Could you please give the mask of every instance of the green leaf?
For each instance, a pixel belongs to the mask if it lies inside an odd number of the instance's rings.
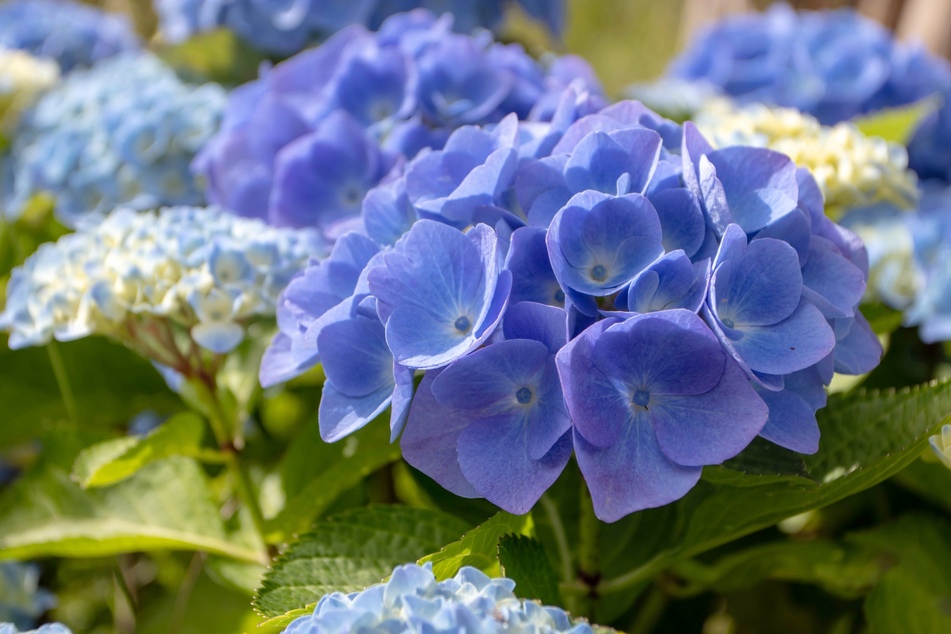
[[[259,64],[265,59],[263,55],[248,46],[234,33],[227,29],[217,29],[195,35],[183,43],[159,50],[159,56],[182,73],[196,80],[202,79],[215,81],[226,84],[240,84],[256,78]]]
[[[265,616],[276,617],[316,601],[325,594],[336,591],[347,592],[361,590],[388,577],[395,566],[411,562],[459,537],[469,526],[457,518],[440,512],[401,506],[377,506],[352,510],[318,523],[312,532],[304,535],[281,556],[265,576],[254,601],[255,608]]]
[[[182,409],[181,400],[171,392],[151,364],[124,347],[101,337],[90,337],[80,340],[58,344],[75,400],[81,425],[85,428],[124,427],[133,416],[147,409],[168,413]],[[39,347],[9,350],[4,335],[0,340],[0,401],[3,405],[3,422],[0,426],[0,447],[6,447],[37,437],[41,431],[53,429],[68,416],[45,348]]]
[[[803,455],[787,450],[761,438],[755,438],[753,442],[738,456],[719,465],[705,468],[703,472],[704,479],[716,484],[736,486],[754,486],[778,482],[787,482],[801,486],[813,486],[817,483],[811,478]]]
[[[201,444],[206,424],[194,413],[183,413],[173,417],[144,437],[127,436],[99,443],[81,451],[73,467],[72,477],[84,488],[108,486],[126,479],[148,464],[176,455],[199,457],[202,453]]]
[[[66,469],[48,459],[42,460],[0,496],[0,558],[22,559],[48,556],[89,557],[112,555],[124,552],[163,549],[199,550],[248,561],[261,562],[264,554],[231,540],[226,533],[203,472],[197,463],[188,458],[174,457],[147,466],[130,478],[112,487],[84,491],[70,478]]]
[[[865,604],[866,617],[872,631],[884,634],[893,632],[944,633],[951,631],[951,523],[941,518],[919,515],[904,516],[892,524],[849,536],[847,541],[871,548],[877,548],[892,555],[894,565],[868,595]]]
[[[927,98],[905,106],[884,109],[870,114],[854,118],[852,121],[864,135],[869,136],[879,137],[887,141],[906,145],[920,121],[936,110],[940,103],[934,98]]]
[[[433,571],[437,580],[451,578],[462,566],[472,566],[494,577],[501,576],[499,557],[499,542],[503,535],[511,534],[534,537],[534,525],[531,514],[517,516],[504,512],[499,512],[487,521],[466,533],[461,539],[446,546],[439,551],[420,559],[418,563],[423,564],[429,562],[433,563]]]
[[[811,542],[785,541],[755,546],[726,556],[707,567],[692,561],[674,565],[673,571],[694,584],[694,588],[681,591],[691,594],[712,589],[722,594],[750,587],[764,580],[778,580],[817,585],[834,595],[850,599],[860,596],[872,588],[887,568],[887,562],[868,549],[821,540]]]
[[[268,543],[281,543],[293,535],[308,530],[314,519],[322,513],[346,490],[362,482],[365,477],[386,465],[400,458],[399,444],[389,443],[389,426],[377,420],[337,443],[326,443],[320,439],[315,420],[313,425],[304,430],[299,440],[290,451],[283,472],[287,501],[282,511],[267,521],[266,530]]]
[[[893,478],[895,482],[946,511],[951,512],[951,471],[936,459],[927,462],[924,457],[930,457],[927,449],[921,459],[915,461]]]
[[[521,535],[502,535],[498,545],[498,556],[501,567],[501,574],[514,580],[516,584],[515,594],[520,598],[540,600],[544,605],[562,605],[558,587],[558,580],[542,544],[538,540]]]
[[[613,557],[602,557],[606,579],[602,584],[602,593],[626,591],[672,564],[781,521],[787,517],[825,506],[870,487],[899,472],[918,457],[927,444],[928,436],[936,432],[951,409],[951,382],[941,382],[898,391],[857,391],[847,395],[831,395],[827,407],[817,413],[822,436],[819,453],[804,458],[808,476],[819,484],[810,484],[804,479],[763,482],[760,475],[750,475],[752,486],[718,485],[703,480],[678,503],[641,512],[619,523],[630,527],[622,550],[612,543]]]

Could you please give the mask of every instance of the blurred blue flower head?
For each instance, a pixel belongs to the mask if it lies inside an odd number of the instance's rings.
[[[41,615],[56,605],[56,600],[53,595],[39,587],[40,570],[36,565],[8,561],[0,563],[0,634],[7,634],[6,628],[14,634],[18,631],[16,627],[25,628],[31,627]]]
[[[951,67],[946,61],[927,52],[921,45],[900,43],[884,27],[852,10],[794,12],[787,4],[775,3],[765,12],[728,17],[705,30],[668,68],[669,74],[680,79],[701,82],[744,104],[755,102],[794,108],[817,117],[822,124],[830,125],[881,109],[905,105],[938,94],[944,105],[920,124],[909,146],[909,164],[921,178],[951,179]]]
[[[298,618],[285,630],[285,634],[338,634],[376,631],[409,634],[422,634],[426,632],[505,632],[515,634],[590,634],[593,630],[585,621],[574,621],[561,609],[518,598],[514,595],[515,582],[506,578],[491,578],[471,566],[462,567],[453,578],[436,582],[430,563],[423,566],[408,564],[396,568],[386,582],[349,595],[338,593],[328,594],[320,599],[313,614]]]
[[[128,19],[120,14],[110,14],[88,5],[66,0],[11,0],[0,4],[0,47],[22,49],[37,57],[51,58],[57,62],[64,73],[78,68],[91,66],[98,61],[125,51],[140,49],[140,43]]]
[[[634,511],[675,501],[696,484],[704,465],[718,464],[736,455],[758,435],[793,451],[815,453],[820,439],[814,412],[823,406],[833,373],[863,374],[878,364],[882,347],[857,308],[867,285],[868,256],[859,238],[826,217],[817,181],[786,156],[765,148],[740,146],[714,149],[691,122],[681,127],[634,102],[623,102],[592,112],[582,92],[568,86],[546,122],[509,116],[496,123],[454,129],[442,149],[423,152],[366,195],[360,220],[338,239],[329,259],[312,262],[281,294],[278,311],[280,331],[265,355],[259,378],[266,386],[286,380],[321,362],[327,377],[319,417],[321,435],[329,442],[347,436],[390,408],[390,428],[408,462],[457,495],[484,498],[513,513],[526,513],[560,474],[574,450],[599,517],[612,522]]]
[[[590,112],[604,105],[597,82],[586,63],[571,57],[534,61],[520,46],[495,44],[487,31],[468,36],[452,32],[453,17],[420,10],[390,17],[376,33],[355,25],[337,33],[319,47],[296,55],[271,69],[263,69],[260,79],[235,89],[229,99],[221,130],[202,150],[192,167],[206,179],[208,199],[245,216],[259,217],[279,226],[318,226],[331,240],[361,224],[360,211],[365,195],[379,184],[395,181],[408,159],[427,149],[435,149],[425,163],[414,164],[413,171],[441,169],[447,183],[438,196],[426,191],[428,198],[452,197],[468,166],[486,160],[490,153],[500,151],[487,169],[512,170],[515,153],[515,122],[495,132],[474,129],[450,140],[450,135],[462,125],[500,122],[507,114],[541,123],[551,120],[567,86],[574,86],[579,97],[575,108]],[[407,195],[416,203],[415,177],[410,177],[400,192],[391,189],[389,195]]]
[[[241,38],[262,51],[286,55],[292,54],[350,25],[359,24],[375,30],[391,15],[419,8],[450,13],[455,16],[454,27],[459,33],[469,33],[480,27],[495,29],[502,25],[505,11],[516,4],[530,17],[542,22],[555,34],[560,34],[564,27],[565,13],[564,0],[440,0],[305,0],[292,3],[270,0],[251,2],[244,0],[154,0],[163,36],[170,42],[180,42],[197,33],[223,27],[232,30]]]
[[[45,624],[34,630],[18,630],[15,625],[8,623],[0,623],[0,634],[72,634],[71,630],[59,623]]]
[[[129,209],[116,210],[97,225],[90,224],[54,243],[46,243],[13,272],[7,290],[7,304],[0,316],[0,327],[10,332],[9,344],[13,348],[44,344],[52,338],[65,341],[99,333],[118,339],[153,360],[188,376],[192,353],[182,353],[178,343],[182,335],[212,353],[225,354],[242,342],[247,324],[256,318],[273,314],[277,295],[309,256],[322,254],[322,244],[313,231],[273,229],[256,220],[240,218],[214,208],[175,207],[140,214]]]
[[[86,216],[100,217],[118,205],[144,209],[177,204],[199,204],[203,198],[189,169],[189,162],[216,130],[225,100],[225,91],[215,84],[196,86],[183,83],[172,70],[151,54],[137,53],[112,58],[91,69],[70,74],[60,85],[48,92],[22,120],[7,158],[12,174],[12,192],[7,192],[7,214],[18,215],[33,196],[43,193],[53,197],[58,218],[71,227]]]

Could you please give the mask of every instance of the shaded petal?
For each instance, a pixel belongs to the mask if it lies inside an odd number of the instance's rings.
[[[645,415],[643,420],[632,422],[614,444],[603,450],[590,444],[575,430],[574,443],[577,460],[591,495],[596,516],[603,521],[614,522],[629,514],[640,510],[662,506],[683,497],[700,480],[701,467],[687,467],[676,464],[666,457],[658,445],[652,428]]]
[[[818,362],[832,351],[835,346],[835,337],[831,328],[819,310],[809,302],[803,301],[790,317],[772,326],[747,326],[742,329],[740,339],[723,342],[732,347],[742,359],[752,370],[763,373],[781,375],[801,370]]]
[[[349,396],[339,392],[329,381],[324,383],[318,413],[319,426],[321,438],[326,442],[335,442],[361,428],[382,413],[388,407],[393,391],[392,386],[384,386],[375,392],[355,397]]]
[[[377,392],[382,389],[393,390],[393,358],[387,346],[383,326],[377,320],[359,316],[329,324],[322,331],[318,339],[318,346],[327,380],[343,393],[355,397]]]
[[[269,346],[263,354],[259,371],[259,381],[262,387],[266,388],[281,383],[297,376],[319,363],[319,356],[315,349],[311,357],[302,361],[291,352],[291,339],[283,333],[277,333]]]
[[[541,342],[547,346],[551,354],[555,354],[559,350],[567,343],[567,335],[566,331],[567,315],[565,310],[557,307],[533,302],[519,302],[509,306],[504,316],[503,329],[506,339],[530,339]]]
[[[754,390],[742,369],[731,358],[727,363],[720,381],[710,392],[687,396],[673,395],[658,397],[649,408],[654,425],[657,441],[664,453],[676,463],[687,466],[697,466],[720,463],[735,456],[746,447],[761,430],[766,422],[768,410],[766,405]]]
[[[760,434],[763,438],[792,451],[807,454],[812,454],[819,450],[820,433],[814,409],[800,396],[788,390],[775,392],[764,390],[759,394],[769,409],[768,419]]]
[[[473,423],[460,434],[458,445],[458,462],[466,478],[482,496],[510,513],[521,514],[528,512],[541,496],[554,482],[562,472],[571,454],[571,433],[565,432],[561,438],[541,460],[534,460],[529,456],[526,438],[526,426],[521,416],[511,415],[484,419]]]
[[[867,321],[861,313],[856,311],[847,335],[837,341],[834,352],[834,367],[836,372],[854,375],[865,374],[875,368],[881,360],[883,353],[883,348],[878,338]]]
[[[431,385],[441,370],[435,370],[426,373],[416,392],[400,442],[403,457],[408,463],[434,480],[450,492],[463,497],[480,497],[479,492],[468,482],[459,465],[457,457],[457,447],[460,434],[470,424],[470,420],[439,404],[432,392]]]

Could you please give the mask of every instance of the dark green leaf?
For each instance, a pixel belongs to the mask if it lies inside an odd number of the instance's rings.
[[[498,556],[501,567],[501,574],[512,579],[516,582],[515,594],[521,598],[538,600],[547,605],[562,605],[558,588],[558,580],[549,560],[541,543],[535,539],[519,535],[502,535],[498,545]]]
[[[808,475],[820,484],[802,487],[798,481],[755,482],[752,486],[717,486],[703,480],[678,503],[638,513],[622,522],[633,526],[626,548],[612,559],[603,558],[606,576],[618,578],[602,582],[602,591],[608,593],[626,590],[670,566],[672,562],[700,553],[775,523],[787,517],[824,506],[868,488],[897,473],[917,458],[927,444],[928,436],[936,432],[951,410],[951,383],[943,381],[898,391],[862,391],[830,397],[828,406],[818,414],[822,436],[819,453],[804,457]],[[745,476],[756,479],[762,476]]]
[[[319,438],[315,419],[314,424],[305,429],[290,451],[282,472],[284,478],[287,500],[283,510],[266,523],[268,543],[280,543],[286,541],[293,535],[308,530],[314,519],[327,509],[344,491],[358,484],[368,475],[386,465],[400,458],[399,444],[389,442],[389,427],[380,420],[376,420],[357,432],[336,443],[326,443]]]
[[[534,537],[534,525],[531,514],[517,516],[504,512],[499,512],[487,521],[463,535],[461,539],[444,547],[438,552],[419,559],[420,564],[432,562],[434,575],[439,580],[450,578],[463,566],[472,566],[491,576],[501,576],[499,557],[499,542],[503,535],[511,534]]]
[[[267,617],[276,617],[316,601],[323,595],[335,591],[348,592],[360,590],[389,576],[395,566],[414,561],[425,554],[436,550],[460,536],[469,526],[452,516],[435,511],[399,506],[379,506],[352,510],[318,523],[313,530],[291,546],[273,565],[273,569],[266,574],[254,602],[255,608]]]
[[[182,408],[181,400],[171,392],[151,364],[126,348],[100,337],[89,337],[80,340],[58,344],[76,403],[81,425],[85,428],[125,425],[132,417],[146,409],[168,413]],[[3,422],[0,426],[0,447],[9,446],[39,436],[41,431],[52,429],[68,417],[50,362],[47,350],[43,347],[8,350],[5,336],[0,338],[0,401],[3,405]]]

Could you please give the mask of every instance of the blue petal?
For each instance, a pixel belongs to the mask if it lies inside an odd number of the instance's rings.
[[[883,353],[881,344],[877,336],[872,330],[868,322],[860,312],[856,311],[850,329],[845,337],[838,339],[834,352],[834,362],[835,371],[846,374],[859,375],[869,372],[876,367],[881,360]]]
[[[384,389],[393,390],[393,358],[386,344],[383,325],[378,321],[359,316],[326,325],[318,338],[318,345],[325,374],[336,389],[349,396],[359,397]]]
[[[382,413],[390,403],[393,392],[392,385],[382,387],[375,392],[354,397],[341,393],[328,380],[323,386],[318,413],[319,426],[321,438],[326,442],[335,442],[361,428]]]
[[[677,187],[658,191],[648,196],[657,212],[663,230],[663,245],[666,252],[681,249],[691,258],[697,253],[704,241],[706,230],[703,214],[697,197],[687,189]]]
[[[820,432],[814,410],[804,399],[794,392],[787,390],[775,392],[762,389],[760,396],[769,408],[769,415],[767,421],[760,434],[763,438],[783,447],[800,453],[812,454],[819,450]]]
[[[805,297],[817,305],[827,318],[851,317],[855,313],[855,309],[864,294],[866,286],[866,277],[864,273],[841,254],[831,242],[818,236],[814,236],[806,263],[802,270]]]
[[[244,339],[244,330],[239,324],[232,322],[203,322],[193,326],[190,332],[192,338],[199,346],[218,354],[225,354],[234,349]]]
[[[763,148],[736,146],[714,151],[707,156],[716,169],[717,177],[723,186],[733,219],[748,233],[755,232],[795,209],[798,204],[798,188],[796,167],[790,158],[783,154]]]
[[[547,346],[551,354],[555,354],[559,350],[567,343],[566,325],[567,321],[567,314],[565,310],[554,306],[550,306],[533,302],[519,302],[509,306],[504,316],[503,331],[506,339],[529,339],[541,342]]]
[[[797,253],[786,242],[765,238],[752,241],[746,248],[741,257],[724,262],[713,274],[711,300],[716,302],[715,306],[718,316],[731,328],[735,327],[724,321],[728,318],[734,322],[736,328],[771,325],[789,317],[798,305],[802,294],[802,277]]]

